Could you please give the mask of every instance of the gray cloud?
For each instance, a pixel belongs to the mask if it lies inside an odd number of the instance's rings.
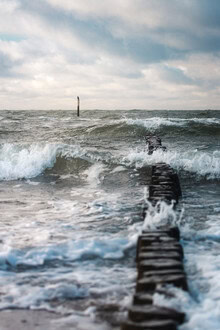
[[[10,78],[14,77],[18,77],[18,73],[16,72],[16,68],[20,66],[22,62],[19,60],[13,60],[6,54],[0,51],[0,77],[2,77],[6,78],[6,77]],[[24,76],[23,73],[22,76]]]
[[[11,69],[12,63],[9,59],[5,54],[0,53],[0,76],[3,77],[11,76]]]
[[[211,29],[219,28],[220,26],[220,4],[218,0],[211,0],[213,1],[205,0],[196,0],[197,14],[198,19],[201,23],[202,25],[207,27]]]
[[[86,107],[103,107],[107,105],[111,107],[118,107],[119,95],[126,97],[132,96],[134,104],[129,101],[127,107],[145,107],[145,99],[149,103],[150,97],[152,107],[160,106],[162,100],[169,101],[172,107],[182,107],[180,99],[187,97],[190,104],[190,94],[195,105],[195,95],[203,96],[196,101],[203,106],[206,95],[204,88],[208,88],[212,92],[217,91],[220,74],[212,64],[214,60],[219,66],[220,42],[220,2],[216,0],[147,0],[123,0],[119,1],[113,0],[73,0],[40,0],[36,1],[22,0],[1,0],[0,5],[0,30],[2,34],[0,45],[0,76],[2,88],[12,91],[17,98],[21,95],[26,98],[26,104],[30,103],[30,107],[34,108],[34,97],[42,97],[42,107],[52,108],[55,100],[58,108],[67,108],[73,95],[84,95]],[[165,94],[174,89],[179,97],[172,100],[172,96],[167,99]],[[204,68],[210,68],[205,75],[200,75]],[[213,105],[217,101],[215,92],[213,99]],[[111,97],[112,93],[115,98],[115,104]]]
[[[47,2],[40,0],[36,2],[23,0],[21,8],[35,16],[37,15],[54,29],[68,30],[79,38],[89,47],[90,47],[120,56],[126,56],[130,57],[135,61],[139,61],[152,63],[178,57],[183,57],[188,54],[196,52],[218,52],[220,48],[220,32],[213,29],[220,21],[220,4],[217,0],[213,0],[210,6],[210,1],[204,0],[186,1],[172,0],[168,1],[162,0],[158,0],[156,6],[154,1],[137,1],[137,8],[141,11],[137,12],[132,16],[133,3],[128,0],[128,5],[126,8],[126,14],[120,11],[120,3],[112,1],[112,12],[106,14],[105,9],[109,9],[109,2],[104,1],[104,5],[99,10],[97,5],[97,16],[91,8],[88,1],[86,6],[71,6],[67,0],[62,7],[62,1],[57,8],[58,2],[53,0]],[[115,10],[119,6],[117,15]],[[140,16],[140,21],[138,21],[138,13]],[[100,6],[100,1],[95,2]],[[75,5],[80,1],[74,1]],[[66,2],[69,6],[64,6]],[[74,9],[67,10],[69,7]],[[118,29],[119,33],[115,33]]]
[[[159,72],[160,72],[161,78],[165,80],[166,81],[176,84],[185,85],[189,85],[198,84],[198,82],[187,76],[184,72],[184,71],[178,68],[173,67],[163,66]]]

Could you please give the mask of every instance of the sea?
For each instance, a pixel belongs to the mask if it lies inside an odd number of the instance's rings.
[[[208,110],[189,111],[99,110],[81,111],[79,118],[74,111],[12,111],[2,110],[0,114],[0,310],[17,309],[47,310],[58,314],[59,329],[66,324],[71,324],[70,329],[85,330],[119,330],[121,322],[125,320],[135,290],[136,272],[135,256],[137,239],[143,227],[150,227],[163,221],[164,215],[156,211],[143,221],[143,208],[146,203],[152,165],[158,162],[166,162],[178,173],[182,189],[183,196],[175,212],[167,206],[166,215],[171,213],[173,223],[179,227],[185,255],[184,264],[189,286],[189,293],[170,287],[166,288],[174,293],[169,299],[156,292],[154,299],[154,304],[173,307],[186,313],[186,322],[178,328],[182,330],[220,329],[220,144],[220,111]],[[167,151],[159,150],[148,156],[145,135],[159,135]]]

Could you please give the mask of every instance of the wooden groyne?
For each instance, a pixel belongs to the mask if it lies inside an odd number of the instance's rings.
[[[122,324],[121,330],[176,330],[178,325],[184,322],[185,314],[174,309],[157,306],[153,304],[153,295],[157,292],[169,297],[169,293],[166,287],[169,284],[187,291],[187,282],[183,264],[183,249],[179,242],[180,234],[178,227],[174,227],[167,222],[162,224],[154,230],[143,230],[138,239],[136,257],[137,273],[136,288],[132,305],[128,311],[128,320]],[[168,165],[164,163],[159,163],[152,166],[151,183],[149,187],[149,194],[148,201],[154,206],[160,207],[158,203],[162,201],[175,207],[181,196],[181,189],[178,176],[174,170]],[[148,147],[148,154],[152,154],[156,150],[160,149],[164,151],[167,149],[162,145],[161,139],[155,136],[147,136],[146,140]],[[148,211],[148,207],[144,208],[144,218]]]
[[[156,150],[161,149],[162,151],[166,151],[166,147],[164,146],[162,146],[162,142],[160,138],[156,136],[151,135],[147,135],[146,137],[145,135],[145,139],[148,147],[148,154],[150,155]]]

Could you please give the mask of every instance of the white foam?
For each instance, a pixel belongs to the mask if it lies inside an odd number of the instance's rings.
[[[152,204],[148,202],[147,203],[148,211],[147,209],[146,215],[144,220],[143,229],[148,230],[154,230],[158,228],[161,224],[164,225],[168,224],[171,225],[176,225],[177,223],[177,216],[173,208],[173,202],[169,205],[163,201],[159,202],[158,202],[156,206],[152,206]]]
[[[219,249],[220,239],[219,222],[220,218],[218,214],[208,216],[206,223],[207,228],[200,230],[194,230],[190,228],[189,221],[192,226],[193,219],[184,219],[186,223],[181,229],[181,233],[183,238],[186,263],[185,267],[189,270],[188,277],[189,293],[177,288],[170,286],[166,288],[173,296],[172,298],[156,293],[154,296],[154,304],[157,305],[173,308],[186,314],[186,322],[178,328],[181,330],[205,330],[209,329],[218,330],[220,327],[220,275],[219,268],[220,262]]]
[[[60,329],[64,326],[68,326],[72,329],[85,330],[110,330],[110,328],[105,322],[101,322],[97,323],[98,322],[93,322],[95,318],[95,311],[96,313],[95,307],[90,307],[83,313],[78,313],[74,315],[74,314],[69,316],[54,320],[52,322],[54,326],[54,329]]]
[[[42,146],[37,144],[24,146],[19,145],[7,144],[3,144],[0,149],[0,180],[13,180],[23,178],[31,178],[36,176],[43,172],[47,168],[49,168],[53,166],[56,160],[58,146],[54,144],[49,144]]]
[[[56,244],[45,247],[37,247],[26,249],[12,249],[9,245],[1,244],[0,263],[0,283],[2,288],[4,288],[1,292],[0,309],[9,308],[40,308],[51,309],[50,302],[58,299],[65,300],[88,297],[91,294],[110,296],[114,292],[112,299],[117,301],[116,293],[126,295],[129,293],[134,281],[133,276],[133,270],[125,269],[119,264],[112,265],[111,267],[103,265],[99,272],[97,269],[97,258],[110,259],[119,259],[123,258],[127,250],[137,243],[128,238],[120,237],[115,237],[104,235],[100,238],[71,240],[62,244]],[[58,261],[60,266],[51,269],[47,262],[51,262],[55,265]],[[59,307],[54,307],[57,312],[61,308],[64,312],[68,311],[68,307]],[[26,271],[16,272],[15,269],[24,269],[25,267]],[[44,271],[42,272],[40,266],[44,266]],[[66,268],[66,263],[72,266]],[[80,283],[79,287],[76,283]],[[122,288],[120,283],[123,283]]]
[[[85,171],[84,172],[84,173],[87,177],[87,181],[89,182],[91,186],[96,186],[102,182],[103,177],[101,177],[101,173],[105,170],[105,166],[104,165],[100,163],[93,164],[90,168]]]
[[[169,119],[158,117],[151,117],[153,118],[145,119],[132,119],[128,118],[123,120],[129,125],[132,125],[144,127],[151,131],[153,131],[158,128],[162,126],[184,126],[185,124],[184,122],[180,121],[177,119]]]
[[[196,220],[192,217],[187,217],[189,218],[185,219],[185,223],[182,229],[182,235],[183,233],[185,239],[187,240],[191,240],[193,236],[193,242],[204,242],[204,246],[206,243],[210,244],[214,242],[215,244],[219,244],[220,242],[220,227],[219,229],[220,214],[216,214],[211,216],[207,216],[207,221],[205,222],[206,228],[198,231],[196,231],[190,227],[190,223],[192,223]],[[207,208],[207,205],[204,205],[204,208]]]
[[[126,169],[122,166],[117,166],[117,167],[113,169],[111,173],[121,172],[125,170]]]
[[[207,125],[220,124],[220,120],[217,118],[192,118],[187,120],[190,122],[190,121],[192,122],[201,123],[205,125]]]
[[[1,298],[0,305],[0,309],[11,308],[36,308],[40,305],[46,309],[50,309],[48,302],[57,299],[70,299],[83,298],[88,296],[88,291],[73,284],[59,283],[54,284],[50,284],[45,287],[40,285],[36,286],[26,283],[26,285],[14,285],[13,281],[10,283],[5,283],[4,288],[5,292],[8,292]]]
[[[159,162],[164,162],[170,165],[175,169],[179,170],[183,170],[194,173],[198,174],[200,176],[206,176],[209,178],[220,178],[220,152],[216,151],[208,153],[196,150],[192,150],[183,152],[173,151],[169,151],[165,152],[160,150],[155,151],[152,155],[148,155],[147,151],[139,151],[137,150],[130,153],[122,160],[124,163],[137,168],[141,168],[147,165],[152,165]]]
[[[198,288],[191,288],[191,295],[187,292],[181,290],[170,286],[166,289],[174,296],[172,298],[168,298],[161,294],[155,293],[153,302],[156,305],[172,308],[185,313],[187,317],[185,323],[178,329],[185,330],[205,330],[209,329],[218,330],[220,326],[220,276],[216,258],[208,254],[202,257],[198,252],[191,260],[192,264],[198,267],[197,271],[202,272],[205,276],[205,282],[203,277],[197,281]],[[205,284],[206,286],[205,292],[201,292],[201,291]]]
[[[15,268],[20,265],[32,267],[42,266],[47,262],[55,260],[65,260],[67,259],[71,261],[83,259],[84,260],[93,258],[114,259],[118,259],[123,258],[126,251],[127,250],[134,245],[134,240],[129,238],[119,237],[114,238],[103,235],[102,239],[96,238],[72,240],[62,244],[50,245],[51,246],[30,248],[26,253],[25,250],[16,250],[11,248],[9,244],[2,244],[0,255],[0,269],[7,269],[11,267]]]
[[[154,131],[162,126],[166,126],[183,127],[188,125],[191,123],[198,123],[206,125],[220,124],[220,120],[216,118],[192,118],[188,119],[178,118],[171,118],[173,117],[168,118],[154,117],[150,117],[152,118],[144,119],[137,119],[125,118],[120,121],[124,122],[129,125],[132,125],[144,127],[153,132]]]
[[[10,144],[8,143],[0,146],[0,180],[13,180],[25,178],[32,178],[37,176],[44,172],[46,168],[51,168],[55,164],[57,156],[68,158],[72,158],[77,157],[89,160],[90,161],[95,161],[97,157],[91,153],[77,145],[57,144],[44,144],[46,145],[38,144],[26,144],[22,145],[18,144]],[[92,172],[89,177],[96,174],[94,174],[94,170],[92,167]],[[96,167],[99,168],[100,164]]]

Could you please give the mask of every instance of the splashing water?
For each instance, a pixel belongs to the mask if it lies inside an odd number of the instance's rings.
[[[152,165],[158,162],[161,162],[169,164],[172,167],[177,170],[182,170],[197,174],[199,176],[207,176],[208,179],[216,178],[220,178],[220,151],[215,151],[209,154],[208,153],[200,152],[197,150],[192,150],[184,152],[170,151],[165,152],[160,150],[156,150],[152,155],[148,155],[146,151],[140,151],[136,150],[122,159],[124,163],[137,168],[141,168],[148,165]]]
[[[163,226],[170,225],[168,226],[173,226],[177,224],[177,216],[174,210],[173,209],[173,202],[169,205],[165,202],[164,201],[160,201],[154,206],[149,202],[147,202],[147,211],[145,217],[143,226],[143,230],[154,230],[158,229],[161,225]]]
[[[135,247],[138,235],[145,229],[154,229],[165,223],[173,225],[181,226],[181,242],[184,246],[186,271],[191,287],[192,297],[184,296],[184,292],[175,292],[180,308],[187,313],[187,322],[181,328],[189,330],[200,329],[220,329],[219,304],[219,251],[220,247],[219,230],[219,196],[220,160],[219,135],[220,113],[216,112],[122,111],[85,111],[77,121],[71,112],[63,111],[19,112],[1,111],[0,180],[1,231],[0,276],[1,293],[0,308],[26,308],[37,309],[42,308],[71,314],[72,321],[66,318],[60,325],[70,322],[72,328],[111,329],[119,328],[119,324],[111,324],[122,319],[135,285],[136,276]],[[179,172],[185,207],[184,216],[178,210],[174,213],[172,206],[160,203],[154,207],[146,203],[148,210],[144,222],[142,217],[143,197],[143,185],[149,181],[149,166],[158,162],[166,162]],[[162,138],[163,145],[167,146],[168,152],[157,151],[152,155],[147,154],[144,136],[150,132],[154,132]],[[169,303],[165,297],[159,297],[160,303]],[[98,326],[94,321],[100,320]],[[177,300],[172,302],[174,307]]]

